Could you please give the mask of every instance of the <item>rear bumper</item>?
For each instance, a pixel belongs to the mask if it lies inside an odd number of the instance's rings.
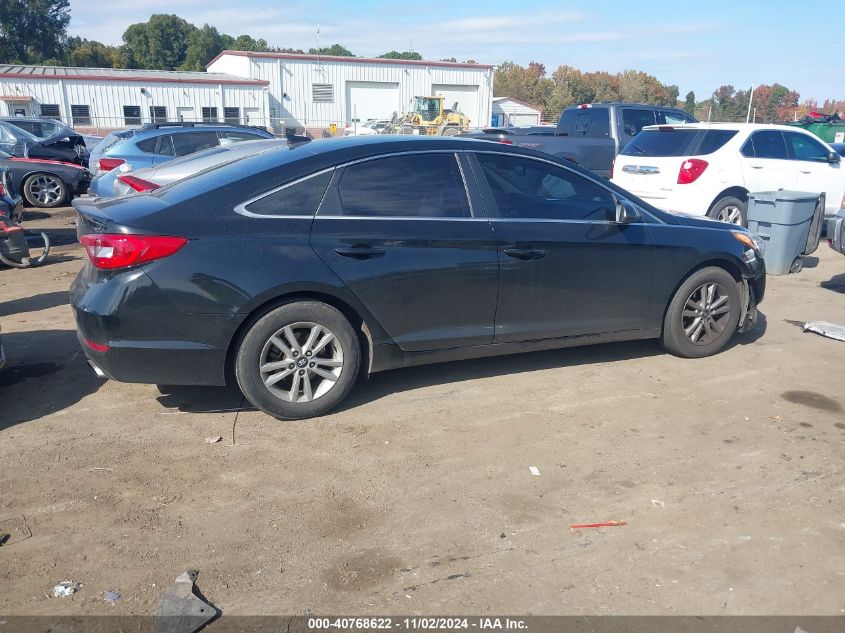
[[[229,342],[239,320],[239,315],[201,314],[184,313],[174,307],[147,275],[140,268],[107,276],[86,264],[71,286],[70,297],[81,347],[89,360],[108,378],[123,382],[193,385],[226,385],[226,356]]]

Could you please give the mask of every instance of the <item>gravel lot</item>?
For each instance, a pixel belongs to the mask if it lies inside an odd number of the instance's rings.
[[[380,613],[663,614],[837,614],[845,612],[845,378],[845,344],[801,331],[795,323],[815,319],[845,323],[845,259],[823,245],[801,274],[771,278],[758,327],[717,357],[694,361],[667,356],[655,342],[616,344],[392,371],[359,385],[343,409],[319,420],[284,424],[247,408],[236,390],[187,388],[163,394],[154,386],[100,382],[88,368],[76,339],[66,292],[84,257],[79,245],[58,246],[50,264],[36,270],[0,270],[0,323],[9,366],[0,374],[0,522],[24,516],[33,537],[0,547],[0,614],[154,614],[164,588],[185,568],[199,569],[199,589],[226,614]],[[31,214],[27,227],[49,226],[54,236],[71,242],[73,213]],[[53,584],[66,579],[85,584],[72,598],[48,598]],[[571,531],[569,524],[624,519],[625,526]],[[108,589],[123,594],[115,606],[101,599]]]

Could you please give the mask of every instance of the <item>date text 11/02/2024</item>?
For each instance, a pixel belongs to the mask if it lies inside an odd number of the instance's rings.
[[[517,618],[483,617],[472,618],[458,617],[411,617],[401,618],[379,617],[360,617],[354,618],[343,617],[339,618],[308,618],[308,628],[314,630],[386,630],[397,629],[413,631],[424,630],[526,630],[527,626],[525,621]]]

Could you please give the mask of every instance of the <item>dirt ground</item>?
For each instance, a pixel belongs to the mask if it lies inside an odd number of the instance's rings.
[[[66,292],[85,255],[72,241],[72,211],[32,215],[27,227],[48,226],[61,242],[50,264],[36,270],[0,270],[0,323],[9,365],[0,375],[0,529],[23,516],[33,537],[0,547],[0,614],[154,614],[165,587],[184,569],[199,569],[199,589],[225,614],[484,614],[840,614],[845,612],[845,344],[802,331],[796,324],[811,319],[845,323],[845,259],[823,245],[800,274],[771,278],[758,327],[716,358],[679,360],[651,342],[626,343],[438,365],[379,374],[357,387],[344,409],[318,420],[283,424],[243,406],[240,394],[226,389],[186,388],[161,395],[155,386],[101,382],[89,371],[76,339]],[[48,598],[54,584],[67,579],[84,584],[72,598]],[[625,526],[571,531],[569,524],[624,519]],[[122,594],[115,606],[101,599],[108,589]]]

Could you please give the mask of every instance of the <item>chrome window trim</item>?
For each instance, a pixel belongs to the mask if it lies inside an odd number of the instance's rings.
[[[282,190],[323,174],[335,171],[334,166],[307,175],[263,193],[237,205],[234,208],[235,213],[252,218],[291,219],[304,219],[313,220],[315,214],[303,215],[281,214],[277,215],[263,214],[258,214],[248,211],[246,207],[255,202],[261,200]],[[319,208],[331,182],[329,182],[317,206]]]

